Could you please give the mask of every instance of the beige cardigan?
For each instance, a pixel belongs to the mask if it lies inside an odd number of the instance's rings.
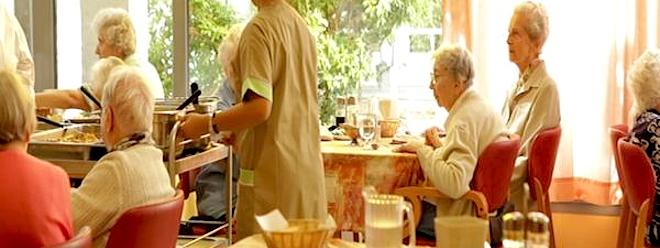
[[[531,69],[527,75],[523,75],[520,82],[515,85],[508,96],[503,108],[502,115],[506,121],[506,125],[510,132],[520,135],[521,141],[521,147],[519,155],[516,161],[516,166],[512,178],[512,182],[510,186],[510,200],[516,205],[516,209],[521,210],[524,197],[523,185],[527,177],[527,170],[526,166],[529,146],[532,140],[538,132],[544,129],[556,127],[560,124],[560,116],[559,97],[557,87],[554,81],[547,73],[544,62],[540,62],[535,68]]]
[[[478,158],[482,151],[494,140],[498,137],[506,134],[505,126],[499,114],[482,98],[474,90],[468,89],[458,98],[453,106],[445,123],[445,128],[447,135],[443,142],[442,146],[434,150],[429,146],[424,146],[416,151],[422,168],[428,180],[444,194],[454,199],[459,198],[470,190],[469,184],[472,179]],[[473,214],[471,205],[464,201],[458,201],[450,199],[440,199],[436,201],[438,216]]]
[[[94,242],[94,247],[105,247],[110,229],[114,224],[121,213],[130,208],[149,202],[172,196],[176,193],[171,186],[166,168],[162,161],[162,152],[154,146],[146,145],[136,145],[125,150],[112,152],[104,156],[93,168],[84,179],[80,187],[71,191],[72,198],[74,225],[76,232],[83,226],[91,226]]]

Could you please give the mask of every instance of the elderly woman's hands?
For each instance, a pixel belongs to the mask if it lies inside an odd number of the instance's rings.
[[[204,114],[191,113],[187,114],[182,114],[178,116],[179,120],[182,122],[180,131],[178,136],[187,139],[195,139],[209,132],[209,124],[211,116]]]
[[[437,127],[431,127],[424,132],[425,140],[425,144],[431,146],[435,149],[441,146],[442,146],[442,141],[441,143],[440,137],[445,135],[444,131]]]
[[[394,152],[407,153],[416,153],[418,149],[426,145],[421,141],[416,140],[412,140],[398,147],[393,150]]]

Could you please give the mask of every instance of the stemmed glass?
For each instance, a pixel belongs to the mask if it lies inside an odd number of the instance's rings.
[[[362,113],[358,114],[356,118],[359,136],[365,141],[365,146],[369,146],[371,141],[375,138],[376,126],[376,118],[375,114],[369,113]]]

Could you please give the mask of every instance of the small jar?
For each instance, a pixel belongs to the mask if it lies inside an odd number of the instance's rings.
[[[357,100],[355,96],[351,96],[347,98],[346,103],[346,123],[356,126],[357,126],[356,117],[355,119],[357,112]]]
[[[338,97],[336,101],[337,107],[336,106],[335,117],[335,126],[338,127],[342,124],[346,122],[346,106],[347,106],[346,102],[346,98],[342,97]]]
[[[527,214],[526,229],[526,239],[528,248],[546,248],[550,246],[549,233],[549,218],[544,214],[540,212],[531,212]]]
[[[502,244],[504,248],[521,248],[525,247],[525,218],[523,214],[517,211],[508,213],[503,216],[503,239]]]

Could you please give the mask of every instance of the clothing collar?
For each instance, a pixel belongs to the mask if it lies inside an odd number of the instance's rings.
[[[128,136],[122,139],[116,144],[114,145],[110,151],[111,152],[124,150],[136,145],[141,144],[155,145],[155,143],[151,137],[150,132],[138,132]]]
[[[448,112],[448,116],[446,122],[445,120],[445,125],[447,125],[453,117],[459,110],[465,103],[468,99],[477,94],[475,91],[470,88],[464,90],[458,98],[457,98],[452,107]],[[447,129],[446,126],[445,129]]]
[[[533,87],[539,87],[543,80],[541,80],[543,76],[547,74],[544,61],[540,60],[538,64],[528,67],[523,73],[520,78],[518,82],[518,86],[521,86],[526,89]]]

